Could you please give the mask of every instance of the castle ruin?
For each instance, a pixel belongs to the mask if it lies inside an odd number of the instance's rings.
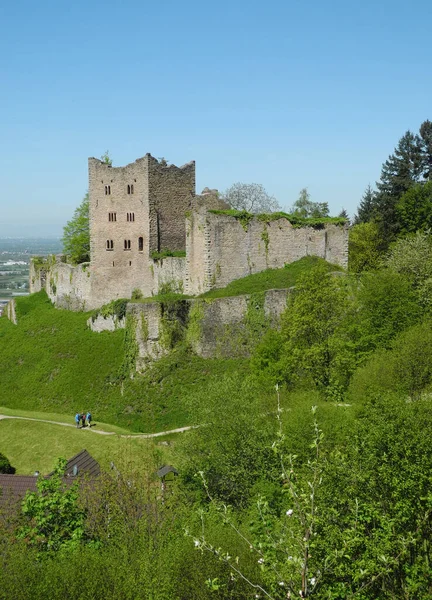
[[[315,255],[346,268],[348,252],[348,225],[331,222],[298,227],[285,216],[274,218],[248,216],[242,219],[228,213],[226,205],[211,191],[197,197],[195,189],[195,161],[179,167],[147,155],[124,167],[113,167],[95,158],[89,158],[90,263],[72,266],[59,257],[40,265],[33,260],[30,273],[30,292],[45,288],[50,298],[57,306],[74,310],[91,310],[119,298],[131,298],[133,291],[147,297],[156,295],[163,288],[195,296],[214,288],[225,287],[230,281],[271,268],[279,268],[306,255]],[[162,258],[164,251],[175,255]]]

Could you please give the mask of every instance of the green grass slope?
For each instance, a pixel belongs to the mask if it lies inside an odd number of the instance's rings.
[[[9,419],[0,421],[0,452],[4,453],[16,469],[16,474],[32,474],[38,469],[42,474],[46,474],[53,470],[58,457],[70,458],[85,448],[100,464],[103,469],[109,469],[112,460],[118,468],[121,464],[142,462],[145,456],[151,453],[157,452],[159,465],[172,461],[173,446],[166,447],[160,444],[162,438],[154,440],[123,438],[116,435],[99,435],[87,429],[80,429],[64,427],[60,425],[30,421]]]
[[[14,325],[4,317],[0,318],[0,406],[27,411],[69,414],[72,423],[76,411],[91,410],[95,419],[123,427],[136,432],[150,433],[189,425],[190,419],[184,399],[227,372],[246,368],[246,360],[204,360],[183,350],[174,352],[160,361],[144,375],[121,381],[119,375],[124,353],[124,331],[94,333],[85,326],[89,315],[56,309],[52,306],[44,292],[17,300],[18,325]]]
[[[96,333],[88,329],[86,323],[90,313],[76,313],[54,308],[44,292],[17,299],[18,324],[14,325],[4,317],[0,318],[0,405],[10,409],[43,413],[59,413],[70,416],[71,422],[75,413],[90,410],[96,419],[136,432],[151,433],[189,425],[191,421],[189,398],[199,394],[205,398],[207,389],[223,375],[239,371],[247,374],[249,366],[247,359],[203,359],[193,355],[184,348],[179,348],[153,365],[145,374],[122,380],[120,376],[125,351],[124,330]],[[323,260],[313,257],[307,257],[282,269],[270,270],[233,282],[224,289],[210,292],[208,298],[251,293],[268,289],[290,287],[295,284],[299,275]],[[338,269],[332,265],[327,265],[329,270]]]
[[[233,281],[224,288],[215,289],[201,295],[206,298],[214,298],[225,297],[256,293],[271,289],[282,289],[291,287],[296,285],[298,277],[319,264],[325,265],[329,272],[343,270],[339,266],[331,264],[316,256],[307,256],[280,269],[270,269]]]

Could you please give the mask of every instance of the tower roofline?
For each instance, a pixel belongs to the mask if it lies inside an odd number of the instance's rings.
[[[169,169],[178,170],[186,170],[191,168],[195,168],[195,160],[190,161],[180,166],[172,164],[167,164],[164,159],[158,159],[154,157],[149,153],[146,153],[145,156],[139,158],[132,162],[122,166],[118,166],[114,167],[97,158],[93,157],[89,157],[88,160],[89,164],[92,163],[96,163],[100,167],[104,167],[108,169],[121,169],[129,167],[135,164],[146,160],[154,165],[158,165],[165,168]]]

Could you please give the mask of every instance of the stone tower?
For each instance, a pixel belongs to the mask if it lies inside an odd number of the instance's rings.
[[[185,250],[185,213],[190,208],[195,192],[195,161],[180,167],[166,164],[163,160],[159,161],[147,153],[145,156],[124,167],[113,167],[95,158],[89,158],[90,240],[92,295],[97,303],[101,304],[115,298],[131,296],[132,290],[139,289],[146,296],[151,295],[153,288],[153,274],[150,256],[152,252],[165,249],[174,250]]]

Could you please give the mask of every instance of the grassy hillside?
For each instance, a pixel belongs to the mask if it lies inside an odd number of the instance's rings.
[[[16,469],[17,474],[31,474],[37,469],[43,474],[49,473],[54,467],[58,457],[70,458],[83,449],[87,449],[103,468],[109,469],[112,460],[117,466],[121,463],[142,460],[145,455],[157,449],[160,454],[160,465],[169,460],[168,447],[158,445],[160,441],[140,439],[121,438],[115,435],[111,436],[99,435],[87,429],[82,430],[53,424],[19,420],[8,419],[0,421],[0,451],[7,455],[11,463]]]
[[[121,368],[124,358],[124,329],[111,332],[94,333],[88,329],[86,323],[91,313],[76,313],[54,308],[43,291],[17,300],[18,325],[14,325],[4,317],[0,319],[0,405],[16,410],[58,413],[69,415],[71,420],[76,412],[91,410],[96,419],[134,431],[146,433],[166,430],[191,424],[188,398],[199,392],[205,398],[207,389],[223,375],[239,371],[246,374],[249,368],[247,359],[203,359],[191,354],[184,348],[178,349],[157,363],[144,375],[137,375],[132,379],[121,379]],[[222,290],[210,291],[209,297],[225,296],[293,286],[300,275],[322,260],[312,257],[307,257],[282,269],[269,270],[234,282]],[[338,268],[328,264],[329,271]]]
[[[124,354],[124,331],[94,333],[85,326],[89,315],[54,309],[43,291],[31,296],[17,300],[18,326],[14,325],[3,316],[0,320],[0,405],[15,409],[69,414],[72,421],[74,413],[90,409],[96,419],[145,433],[175,428],[189,424],[189,416],[183,400],[198,387],[205,386],[223,373],[246,368],[245,361],[231,360],[205,360],[182,351],[175,352],[158,363],[145,375],[121,381],[119,374]]]

